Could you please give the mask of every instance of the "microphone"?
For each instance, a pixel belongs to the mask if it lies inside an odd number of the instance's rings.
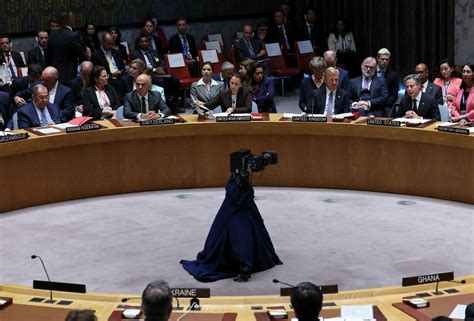
[[[37,255],[31,255],[31,259],[34,259],[39,258],[40,260],[46,275],[49,283],[51,284],[51,280],[48,273],[43,261],[41,257]],[[52,296],[52,289],[50,289],[50,302],[48,303],[52,303],[54,302]]]
[[[273,279],[273,283],[278,283],[286,285],[290,287],[294,288],[295,286],[288,283],[283,282],[277,279]]]
[[[400,104],[400,100],[402,99],[398,98],[394,104],[393,104],[387,117],[388,118],[390,118],[396,107],[398,107]]]
[[[181,315],[181,316],[177,318],[177,321],[179,321],[191,311],[193,310],[195,305],[196,305],[196,302],[193,302],[187,311]]]
[[[440,294],[442,293],[438,291],[439,283],[442,282],[448,282],[460,284],[465,284],[466,282],[466,280],[457,281],[455,280],[450,280],[446,281],[440,281],[436,282],[436,288],[435,292],[436,294]]]

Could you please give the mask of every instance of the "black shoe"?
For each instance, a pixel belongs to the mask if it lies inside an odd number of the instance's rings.
[[[237,282],[247,282],[251,277],[251,271],[250,267],[241,265],[239,273],[233,280]]]

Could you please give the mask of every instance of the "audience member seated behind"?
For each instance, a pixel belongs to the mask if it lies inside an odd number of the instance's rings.
[[[346,89],[350,78],[349,77],[348,71],[338,66],[337,65],[337,56],[335,52],[330,50],[327,51],[323,53],[324,61],[326,68],[328,67],[332,67],[336,68],[339,72],[339,88],[341,88]]]
[[[357,77],[350,80],[347,87],[347,91],[349,92],[351,99],[351,108],[356,110],[361,113],[362,116],[373,116],[380,117],[385,115],[385,108],[388,97],[388,92],[386,83],[384,79],[379,78],[375,75],[376,69],[376,59],[373,57],[368,57],[363,60],[361,66],[362,76]]]
[[[329,34],[327,41],[328,49],[336,52],[338,57],[339,63],[343,64],[348,71],[352,74],[355,72],[357,64],[356,58],[356,48],[355,41],[353,35],[351,31],[347,30],[347,23],[342,17],[336,20],[335,31]]]
[[[214,80],[222,82],[222,89],[225,90],[229,89],[230,80],[234,72],[235,67],[231,62],[227,61],[226,61],[222,64],[221,68],[221,72],[218,74],[214,74],[212,77]]]
[[[253,73],[253,70],[255,66],[256,61],[251,59],[245,59],[239,63],[239,73],[242,77],[244,81],[243,85],[246,86],[249,82],[250,81],[248,73]]]
[[[183,53],[186,62],[189,68],[192,77],[198,77],[197,49],[194,38],[193,36],[186,33],[186,18],[181,17],[176,20],[178,32],[169,39],[169,53]]]
[[[413,74],[405,77],[404,81],[406,88],[407,95],[406,95],[400,100],[400,104],[397,113],[397,117],[412,118],[420,118],[440,120],[440,115],[437,100],[432,96],[421,91],[421,85],[420,76]]]
[[[147,17],[147,20],[151,20],[153,24],[154,29],[153,27],[154,32],[159,39],[163,50],[165,52],[169,51],[168,50],[169,45],[168,44],[168,40],[165,33],[164,33],[163,29],[158,26],[159,22],[159,19],[157,15],[158,14],[152,13]]]
[[[324,80],[324,71],[326,67],[324,60],[322,57],[317,56],[312,59],[309,64],[313,72],[311,76],[302,80],[300,88],[299,106],[302,111],[305,112],[312,109],[313,97],[313,90],[317,89],[323,86]]]
[[[57,68],[52,67],[46,67],[42,73],[41,79],[44,85],[48,89],[49,95],[49,101],[54,104],[58,106],[61,110],[63,115],[66,120],[70,120],[75,117],[75,110],[74,97],[71,89],[68,87],[59,83],[58,78],[59,77]]]
[[[147,285],[142,294],[142,305],[141,309],[143,312],[145,321],[165,321],[169,320],[172,310],[172,305],[173,295],[169,286],[167,282],[161,280],[157,280],[152,282]]]
[[[221,91],[219,95],[217,96],[211,101],[202,105],[210,109],[214,109],[218,106],[221,106],[222,110],[228,114],[235,113],[250,113],[252,109],[252,98],[251,94],[243,84],[244,80],[240,74],[236,73],[230,78],[230,89]]]
[[[11,95],[12,99],[16,106],[21,106],[26,104],[28,102],[23,98],[30,96],[31,87],[38,82],[41,77],[43,71],[40,65],[36,64],[31,64],[28,68],[28,75],[23,77],[14,79],[11,86]]]
[[[324,37],[322,35],[321,30],[317,27],[315,23],[316,19],[316,12],[314,8],[308,8],[305,15],[305,20],[302,28],[299,33],[298,38],[299,41],[305,40],[309,40],[311,43],[314,52],[318,55],[322,54],[323,51],[326,46],[323,42]]]
[[[13,113],[11,109],[11,102],[10,97],[8,93],[2,92],[0,90],[0,116],[3,120],[3,124],[0,124],[0,130],[4,130],[10,119],[13,114]]]
[[[190,93],[192,101],[192,105],[194,109],[194,113],[201,114],[205,113],[198,106],[212,101],[215,97],[219,95],[221,89],[222,83],[218,82],[212,78],[213,70],[212,64],[209,62],[204,62],[201,68],[202,77],[199,81],[195,82],[191,85]]]
[[[415,73],[419,76],[421,83],[421,88],[422,92],[432,96],[436,99],[437,104],[442,105],[443,103],[443,98],[442,91],[441,87],[430,82],[429,81],[429,70],[427,65],[423,63],[419,63],[415,68]]]
[[[106,118],[110,118],[115,116],[116,109],[120,106],[120,100],[114,88],[108,84],[109,75],[103,66],[96,66],[90,75],[89,80],[89,85],[83,93],[83,116],[90,116],[97,120],[101,119],[102,117]]]
[[[81,42],[84,47],[88,47],[91,51],[92,55],[96,50],[99,50],[100,46],[97,29],[94,23],[90,22],[87,22],[82,32],[81,38]]]
[[[387,108],[386,109],[387,115],[391,109],[398,99],[399,83],[398,74],[390,69],[388,67],[390,62],[391,56],[390,52],[387,48],[383,48],[378,51],[377,58],[377,77],[385,79],[386,83],[387,83],[388,97],[386,104]]]
[[[87,88],[89,81],[89,77],[94,67],[93,63],[89,61],[83,61],[78,69],[80,73],[78,77],[74,78],[71,82],[70,87],[73,93],[74,97],[74,101],[76,105],[76,111],[83,113],[83,104],[82,99],[83,91]]]
[[[124,118],[133,119],[138,121],[156,119],[171,115],[171,110],[166,104],[164,99],[159,93],[150,90],[152,85],[150,75],[142,74],[137,77],[135,84],[137,89],[125,95],[124,108]]]
[[[28,66],[32,65],[33,64],[38,64],[43,68],[47,67],[46,66],[45,59],[45,55],[47,48],[48,38],[48,34],[46,31],[42,30],[37,33],[37,37],[36,37],[38,45],[28,51],[28,55],[27,62]]]
[[[61,111],[57,105],[53,104],[48,101],[48,90],[44,85],[38,84],[32,88],[32,101],[18,109],[18,124],[19,128],[45,127],[46,126],[60,123],[64,120]]]
[[[65,321],[97,321],[97,317],[95,315],[93,310],[72,310],[74,311],[70,311],[66,317]]]
[[[0,47],[1,51],[0,60],[0,65],[3,64],[7,67],[9,72],[12,79],[18,77],[18,72],[17,68],[24,67],[26,66],[24,61],[19,52],[13,51],[11,49],[11,40],[9,36],[5,35],[0,36]]]
[[[308,108],[306,111],[307,114],[313,113],[314,114],[325,114],[330,117],[334,114],[338,114],[350,112],[350,100],[349,93],[343,89],[338,88],[339,75],[339,71],[332,67],[330,67],[325,70],[324,77],[324,81],[325,85],[320,88],[313,91],[313,99],[312,108]]]
[[[275,93],[274,87],[273,80],[264,76],[264,69],[261,64],[257,63],[253,69],[251,74],[249,74],[249,89],[252,93],[253,101],[257,104],[259,112],[263,112],[276,113],[277,111],[273,98]]]
[[[121,33],[119,29],[115,26],[111,26],[105,31],[111,35],[114,41],[113,49],[118,50],[120,53],[123,59],[123,65],[125,65],[128,63],[129,55],[127,51],[128,49],[125,45],[120,42],[122,42],[121,37]]]
[[[473,78],[474,64],[467,63],[463,65],[462,70],[462,82],[459,90],[450,111],[451,111],[452,121],[457,122],[461,122],[461,124],[474,123],[474,93]]]
[[[323,298],[323,294],[319,288],[310,282],[302,282],[293,287],[291,293],[291,304],[293,307],[295,313],[295,317],[300,321],[319,321],[319,314],[322,308]]]
[[[462,79],[453,76],[453,72],[454,66],[449,59],[444,59],[440,62],[440,66],[439,66],[441,77],[436,78],[433,82],[434,84],[439,86],[442,90],[443,98],[443,102],[447,104],[450,109],[454,108],[453,107],[454,101],[456,98],[462,82]]]
[[[251,25],[244,25],[242,29],[243,34],[243,38],[238,41],[235,46],[237,53],[238,60],[242,61],[246,59],[258,60],[264,58],[266,51],[263,49],[260,41],[252,37],[253,29]]]

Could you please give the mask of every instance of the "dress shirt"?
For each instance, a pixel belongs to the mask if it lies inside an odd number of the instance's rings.
[[[148,98],[148,91],[147,94],[144,96],[140,96],[137,91],[137,94],[139,98],[140,106],[143,98],[145,98],[146,111],[148,114],[149,109]],[[141,117],[142,115],[141,111],[137,116],[137,121],[146,120]]]
[[[46,124],[42,124],[40,125],[42,126],[46,126],[51,123],[55,124],[54,123],[51,118],[49,111],[47,107],[43,107],[45,108],[43,109],[47,122]],[[42,116],[42,109],[38,108],[34,102],[33,103],[34,105],[39,119],[41,124],[41,122]]]
[[[57,81],[53,88],[49,91],[49,102],[53,104],[54,104],[55,97],[57,90],[58,84],[59,82]]]
[[[335,101],[336,97],[337,89],[336,90],[332,92],[326,87],[326,100],[324,114],[328,115],[327,114],[328,106],[330,94],[332,93],[332,115],[336,114],[335,113]]]
[[[100,90],[96,88],[96,91],[95,91],[98,102],[101,109],[112,110],[112,109],[110,106],[110,100],[105,90]]]
[[[414,110],[418,115],[418,109],[419,107],[422,94],[422,91],[420,91],[418,95],[415,97],[416,103],[416,109]]]
[[[424,94],[425,93],[429,83],[429,81],[428,79],[425,83],[421,84],[421,90]]]
[[[106,50],[103,48],[101,48],[105,56],[109,66],[110,73],[112,73],[112,74],[118,71],[120,71],[119,70],[116,63],[111,51],[110,50]]]

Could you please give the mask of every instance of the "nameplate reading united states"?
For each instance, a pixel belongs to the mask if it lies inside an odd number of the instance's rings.
[[[169,118],[161,118],[159,119],[155,119],[140,121],[140,126],[149,126],[160,125],[169,124],[173,124],[175,123],[175,119]]]
[[[305,116],[294,116],[291,118],[292,122],[321,122],[323,123],[327,122],[327,117],[323,117]]]
[[[100,125],[93,123],[89,124],[85,124],[81,126],[67,127],[66,129],[66,133],[71,133],[87,131],[96,130],[100,129]]]
[[[463,128],[447,126],[438,126],[438,131],[452,133],[456,134],[469,135],[474,132],[474,127],[469,128]]]
[[[434,283],[444,281],[450,281],[454,279],[454,272],[447,272],[443,273],[439,273],[424,275],[409,277],[403,278],[402,281],[402,286],[410,286],[429,283]]]
[[[15,141],[27,139],[29,136],[29,134],[27,133],[21,133],[17,134],[7,135],[0,137],[0,143],[12,142]]]
[[[249,116],[217,116],[216,118],[216,122],[236,122],[247,121],[251,121],[253,117]]]
[[[192,297],[209,298],[210,296],[210,289],[208,288],[173,288],[171,290],[174,297]]]
[[[367,121],[367,125],[383,126],[394,127],[398,127],[402,126],[402,123],[399,121],[395,121],[387,119],[379,119],[369,118]]]

